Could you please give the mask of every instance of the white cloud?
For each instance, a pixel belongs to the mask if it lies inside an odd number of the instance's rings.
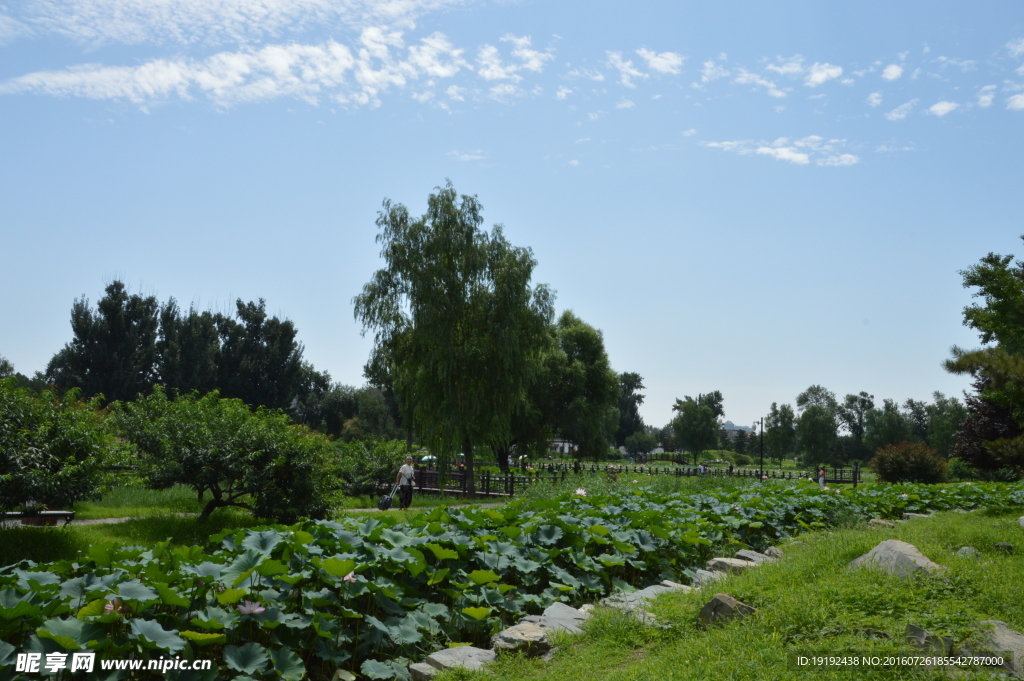
[[[701,83],[707,83],[729,75],[729,71],[723,67],[718,66],[714,61],[710,60],[703,63],[701,74],[702,74]]]
[[[786,59],[779,57],[776,58],[778,63],[770,64],[766,66],[767,69],[786,76],[795,76],[803,73],[803,57],[799,55],[795,55]]]
[[[815,87],[842,75],[843,71],[842,67],[837,66],[826,63],[816,63],[808,69],[808,73],[805,80],[805,85],[809,87]]]
[[[995,84],[982,87],[978,94],[978,106],[982,108],[988,108],[993,102],[996,88]]]
[[[1017,56],[1024,55],[1024,36],[1007,43],[1006,48],[1012,56]]]
[[[682,135],[687,137],[695,135],[697,132],[697,130],[693,128],[683,131]]]
[[[592,141],[592,138],[587,137],[589,138],[581,138],[576,140],[575,143],[580,143]]]
[[[484,160],[486,157],[482,150],[477,150],[467,153],[461,153],[455,150],[448,153],[448,156],[459,161],[475,161]]]
[[[7,15],[0,13],[0,46],[17,38],[30,35],[32,31],[27,25]],[[5,8],[0,4],[0,10]]]
[[[564,86],[560,86],[555,94],[555,98],[559,100],[565,100],[569,94],[573,93],[573,90]]]
[[[892,81],[900,78],[904,70],[902,66],[895,64],[890,64],[883,69],[882,74],[882,78],[888,81]]]
[[[458,101],[464,101],[464,94],[466,91],[466,89],[455,85],[450,85],[445,91],[448,96],[453,100]]]
[[[712,148],[720,149],[724,151],[737,151],[741,153],[749,153],[747,146],[751,143],[748,141],[725,141],[721,142],[700,142],[701,146]]]
[[[580,165],[580,161],[573,159],[575,160],[572,160],[568,161],[568,165],[570,165],[576,167]]]
[[[636,106],[634,101],[624,98],[615,104],[615,108],[620,109],[630,109]]]
[[[884,115],[886,119],[893,121],[904,120],[906,117],[916,104],[918,100],[915,99],[897,107]]]
[[[248,43],[289,34],[295,35],[312,28],[363,29],[373,26],[404,29],[411,28],[417,18],[429,12],[460,4],[462,0],[35,0],[26,4],[21,20],[39,30],[65,36],[86,43],[164,43],[197,44]]]
[[[880,92],[874,92],[869,95],[867,99],[867,103],[872,107],[876,107],[880,105],[882,101],[882,97]]]
[[[780,160],[788,161],[796,164],[803,165],[809,163],[809,158],[808,154],[797,151],[794,147],[759,147],[755,150],[757,154],[768,155]]]
[[[976,68],[976,62],[972,60],[967,60],[955,58],[948,58],[944,56],[939,56],[935,61],[941,63],[943,70],[948,66],[952,66],[958,68],[962,71],[967,72]]]
[[[503,102],[509,98],[520,94],[520,90],[514,83],[502,83],[491,87],[489,90],[489,97],[495,100]]]
[[[577,68],[565,74],[570,77],[581,77],[600,82],[605,80],[605,75],[598,71],[582,68]]]
[[[947,101],[943,100],[931,106],[928,110],[929,113],[941,117],[959,108],[960,104],[955,102]]]
[[[642,48],[635,52],[644,59],[650,69],[661,73],[672,74],[679,74],[685,58],[676,53],[670,52],[665,52],[657,53],[653,51]]]
[[[634,68],[632,61],[623,59],[620,52],[607,52],[609,66],[619,71],[620,77],[620,83],[631,88],[636,87],[632,80],[634,78],[647,78],[648,74],[643,73]]]
[[[737,70],[738,74],[733,82],[737,84],[750,84],[765,87],[770,96],[781,98],[786,96],[784,92],[778,89],[773,81],[768,80],[756,74],[747,71],[739,67]]]
[[[816,161],[817,165],[822,166],[850,166],[860,162],[860,158],[858,156],[851,154],[846,153],[838,155],[832,155],[825,158],[821,158]]]
[[[511,42],[514,46],[511,54],[519,59],[519,63],[505,63],[502,59],[497,48],[487,43],[479,49],[477,59],[478,68],[477,73],[486,80],[511,80],[516,83],[523,79],[519,72],[525,70],[541,72],[546,61],[553,59],[554,55],[549,52],[539,52],[531,48],[531,40],[529,36],[518,37],[511,34],[507,34],[501,38],[501,42]]]
[[[902,147],[886,145],[881,145],[875,149],[876,152],[881,153],[891,152],[906,151],[913,151],[915,147],[909,146],[904,146]]]
[[[380,104],[379,95],[395,87],[401,88],[421,76],[428,78],[428,88],[438,79],[454,76],[466,65],[459,50],[453,48],[441,34],[433,34],[407,50],[406,59],[398,59],[397,48],[402,44],[400,35],[367,28],[355,49],[334,41],[313,45],[289,43],[215,54],[203,60],[182,59],[154,59],[135,66],[110,66],[87,64],[60,71],[35,72],[0,83],[0,94],[34,93],[102,99],[124,99],[138,104],[162,100],[174,95],[187,100],[200,93],[220,106],[286,97],[295,97],[314,104],[327,97],[344,104],[376,106]],[[464,89],[450,87],[445,91],[452,99],[461,100]],[[433,96],[429,90],[415,93],[424,102]]]
[[[1024,94],[1019,94],[1011,96],[1007,100],[1007,109],[1017,111],[1024,110]]]

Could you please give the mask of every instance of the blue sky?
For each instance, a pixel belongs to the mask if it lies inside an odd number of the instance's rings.
[[[958,273],[988,252],[1021,253],[1024,126],[1024,13],[1015,2],[719,2],[481,2],[444,0],[30,0],[0,6],[0,352],[26,373],[40,369],[70,337],[69,312],[75,296],[98,300],[106,283],[120,277],[135,291],[228,311],[236,298],[265,298],[270,310],[295,320],[309,360],[341,381],[358,385],[370,345],[353,320],[351,300],[380,264],[374,219],[385,196],[421,213],[430,190],[450,178],[459,192],[478,195],[488,224],[503,223],[513,244],[531,247],[539,263],[534,277],[557,290],[557,304],[603,330],[614,369],[641,373],[648,388],[642,412],[649,423],[667,423],[674,398],[721,389],[728,419],[746,425],[815,382],[843,395],[865,389],[880,399],[928,399],[933,390],[958,395],[969,383],[940,369],[951,345],[975,346],[978,336],[961,325],[961,309],[972,300]]]

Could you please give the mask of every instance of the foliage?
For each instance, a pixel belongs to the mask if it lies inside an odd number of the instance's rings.
[[[473,446],[486,444],[509,432],[511,415],[530,380],[529,372],[543,347],[552,313],[552,295],[545,285],[529,285],[535,262],[529,249],[513,247],[505,238],[499,225],[489,233],[480,230],[482,207],[474,196],[460,197],[450,183],[428,197],[428,212],[414,221],[405,207],[386,200],[377,220],[386,268],[377,271],[354,300],[356,318],[375,333],[375,348],[385,359],[404,413],[411,414],[418,433],[440,456],[442,464],[459,451],[465,453],[469,491],[474,495]]]
[[[741,453],[737,453],[734,458],[735,464],[739,466],[745,466],[750,464],[752,460],[750,456]]]
[[[617,407],[619,411],[619,423],[614,440],[616,446],[625,446],[627,437],[644,430],[644,423],[638,407],[643,403],[645,396],[638,391],[644,390],[643,379],[638,373],[624,372],[619,375],[620,394]]]
[[[646,454],[654,450],[657,445],[655,436],[643,430],[639,430],[626,438],[625,443],[626,451],[632,456],[636,456],[642,454]]]
[[[875,472],[880,482],[903,482],[938,483],[947,481],[947,461],[936,454],[934,449],[923,444],[906,442],[881,447],[869,463],[870,468]]]
[[[672,423],[675,436],[678,444],[692,453],[695,466],[703,453],[717,444],[720,425],[719,419],[724,413],[722,405],[723,399],[719,390],[706,394],[699,394],[696,400],[688,395],[682,400],[676,399],[673,409],[677,414]]]
[[[114,404],[114,423],[119,432],[137,447],[150,485],[159,490],[178,484],[191,486],[200,498],[207,491],[213,495],[203,511],[204,518],[219,506],[236,506],[247,509],[259,517],[291,522],[300,517],[322,517],[326,511],[325,495],[330,477],[318,473],[329,461],[330,445],[326,439],[302,426],[294,426],[284,413],[259,408],[254,414],[242,401],[222,398],[215,391],[201,397],[194,394],[171,399],[158,385],[150,395],[131,402]]]
[[[764,440],[765,452],[767,457],[779,463],[793,452],[796,444],[795,415],[792,407],[788,404],[783,404],[780,408],[773,402],[765,424]]]
[[[31,501],[52,508],[70,507],[75,502],[96,497],[103,479],[103,468],[113,457],[111,451],[115,443],[105,427],[96,402],[79,402],[77,391],[70,391],[61,398],[50,392],[44,392],[38,396],[26,389],[16,387],[16,378],[0,379],[0,510],[9,510]]]
[[[912,424],[900,410],[896,402],[890,399],[885,399],[881,410],[877,409],[870,409],[865,416],[866,433],[864,442],[869,451],[875,452],[882,447],[912,440]]]
[[[347,443],[335,442],[334,447],[338,454],[337,474],[342,480],[341,488],[346,496],[374,495],[379,483],[393,481],[407,454],[405,442],[396,440],[390,441],[357,441]]]
[[[561,599],[576,604],[618,589],[672,578],[685,580],[717,547],[738,543],[760,549],[807,529],[826,527],[854,514],[897,518],[902,512],[985,507],[1006,510],[1024,505],[1024,485],[866,486],[832,491],[806,483],[799,485],[764,484],[690,495],[663,493],[643,488],[597,495],[567,493],[555,501],[515,501],[502,508],[434,509],[402,523],[392,516],[227,531],[213,538],[210,550],[157,543],[151,548],[96,546],[77,560],[41,565],[25,562],[0,571],[0,639],[20,650],[62,651],[89,648],[106,657],[145,658],[171,654],[187,659],[212,657],[226,679],[329,677],[335,669],[383,669],[383,660],[416,657],[453,642],[482,643],[498,628]]]
[[[953,457],[947,460],[947,472],[950,479],[959,481],[968,480],[973,480],[978,479],[978,471],[961,459],[956,457]]]

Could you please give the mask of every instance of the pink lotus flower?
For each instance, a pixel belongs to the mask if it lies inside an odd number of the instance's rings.
[[[267,609],[259,604],[260,603],[246,600],[241,604],[236,607],[241,615],[256,615],[264,612]]]
[[[831,489],[827,486],[826,486],[822,488],[824,489],[822,490],[828,491]]]
[[[115,597],[108,602],[104,607],[104,614],[117,613],[122,614],[127,610],[127,606],[125,606],[120,598]]]
[[[902,499],[908,499],[909,497],[909,495],[905,493],[900,495]]]
[[[584,488],[577,488],[575,492],[576,495],[582,496],[586,497],[586,492]]]
[[[631,482],[636,483],[639,481],[635,479]]]
[[[344,578],[343,576],[343,581],[344,581],[352,583],[356,583],[357,579],[355,575],[354,576],[354,571],[349,572]]]
[[[762,475],[762,479],[765,480],[769,479],[768,478],[768,476],[766,475]]]

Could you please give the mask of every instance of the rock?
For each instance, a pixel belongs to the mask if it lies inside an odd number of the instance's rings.
[[[891,640],[891,634],[872,628],[858,628],[854,629],[854,633],[869,638],[873,638],[883,640]]]
[[[533,622],[521,621],[520,623],[494,634],[491,639],[491,643],[493,651],[521,651],[530,656],[537,656],[546,653],[551,647],[545,630]]]
[[[561,602],[556,602],[544,609],[543,616],[558,619],[566,619],[583,620],[587,617],[579,610]]]
[[[892,521],[877,518],[873,518],[868,521],[868,525],[879,527],[895,528],[895,523]]]
[[[970,512],[966,510],[961,508],[958,508],[953,510],[954,513],[962,514],[966,514]]]
[[[737,573],[749,568],[756,567],[757,564],[750,561],[735,558],[717,557],[707,561],[706,568],[711,571],[722,572],[730,572]]]
[[[903,516],[905,519],[922,518],[927,518],[932,516],[932,514],[910,513],[904,513]]]
[[[428,681],[438,674],[438,670],[425,662],[413,663],[408,667],[412,681]]]
[[[976,548],[969,546],[964,546],[957,551],[956,554],[961,557],[975,557],[981,554]]]
[[[543,615],[528,616],[521,619],[520,623],[531,623],[539,627],[546,632],[563,631],[570,633],[578,633],[582,631],[581,624],[588,616],[582,609],[578,610],[559,601],[546,608]],[[592,612],[593,606],[589,604],[582,607],[587,609],[587,613]]]
[[[887,540],[880,543],[869,552],[851,561],[849,566],[855,568],[865,566],[875,567],[902,577],[921,571],[931,574],[940,570],[944,570],[945,566],[936,564],[925,556],[915,547],[909,543],[897,540]]]
[[[426,658],[426,663],[440,671],[457,667],[463,667],[472,671],[483,669],[485,664],[495,660],[496,656],[495,651],[468,646],[459,646],[452,648],[444,649],[433,653]]]
[[[585,618],[589,618],[593,612],[595,605],[588,603],[581,606],[578,610]]]
[[[707,584],[709,584],[724,577],[724,573],[718,572],[712,572],[707,570],[700,569],[696,570],[691,584],[696,588],[699,588]]]
[[[919,650],[933,652],[941,656],[948,656],[952,650],[952,639],[949,637],[940,637],[912,624],[908,624],[905,629],[904,638],[905,642]]]
[[[545,662],[549,662],[553,660],[555,653],[560,649],[557,647],[553,647],[542,655],[541,655],[540,659]]]
[[[1013,555],[1014,551],[1012,544],[1005,542],[998,542],[992,545],[994,549],[1008,555]]]
[[[1002,668],[1009,672],[1011,677],[1019,679],[1024,678],[1024,635],[1011,629],[1005,622],[994,620],[987,620],[979,623],[979,627],[982,631],[982,637],[978,644],[974,646],[960,648],[956,654],[975,656],[1002,655],[1006,658]]]
[[[727,621],[736,618],[744,617],[757,611],[754,608],[739,601],[729,594],[718,593],[707,603],[703,607],[697,617],[698,624],[706,626]]]
[[[773,558],[779,559],[783,557],[783,551],[779,548],[775,546],[769,546],[764,552],[764,554]]]
[[[759,564],[772,562],[776,559],[762,553],[751,550],[744,549],[736,552],[736,557]]]
[[[689,591],[693,589],[689,586],[677,583],[670,580],[662,580],[661,585],[673,590]]]
[[[1020,519],[1019,517],[1018,523],[1023,529],[1024,527],[1024,517],[1023,515]]]

